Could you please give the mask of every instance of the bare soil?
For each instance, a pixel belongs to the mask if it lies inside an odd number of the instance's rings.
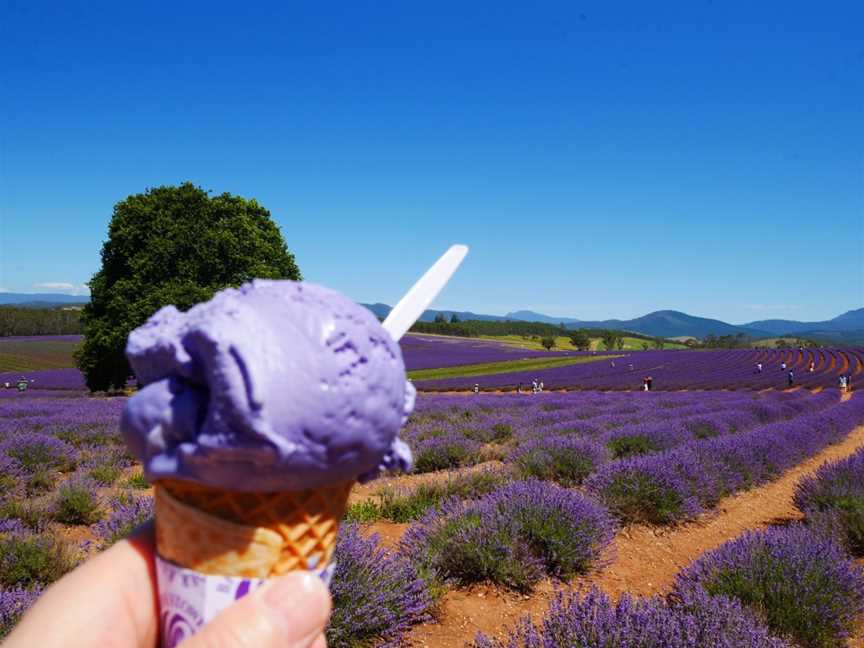
[[[715,510],[689,523],[670,528],[632,526],[620,531],[604,558],[607,565],[595,573],[566,584],[542,581],[530,596],[523,596],[491,586],[482,586],[448,592],[441,601],[436,621],[415,627],[408,637],[408,645],[440,648],[465,645],[480,632],[492,635],[501,635],[520,618],[529,615],[536,620],[544,613],[556,590],[569,586],[581,591],[595,585],[615,599],[626,593],[643,596],[669,592],[678,572],[704,553],[738,536],[748,529],[756,529],[775,524],[784,524],[802,517],[793,502],[795,487],[801,477],[813,471],[823,463],[848,456],[864,444],[864,426],[860,426],[843,440],[786,472],[778,479],[761,487],[737,494],[721,501]],[[388,544],[395,544],[406,526],[378,522],[372,530],[379,532]],[[849,646],[864,646],[864,618],[851,642]]]

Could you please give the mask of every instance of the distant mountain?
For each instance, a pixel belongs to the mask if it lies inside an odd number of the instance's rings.
[[[803,322],[779,319],[757,321],[742,325],[733,325],[719,320],[697,317],[678,311],[668,310],[656,311],[635,319],[587,321],[565,317],[554,317],[528,310],[511,311],[505,316],[480,314],[469,311],[437,310],[426,310],[420,320],[432,322],[436,316],[442,315],[449,321],[454,312],[460,320],[500,321],[511,320],[538,322],[556,325],[563,323],[569,328],[608,328],[667,338],[686,337],[703,338],[710,334],[718,336],[744,334],[757,338],[796,336],[840,344],[864,344],[864,308],[859,308],[822,322]],[[83,305],[89,301],[89,296],[48,293],[20,293],[0,292],[0,305],[13,305],[25,307],[52,307],[68,305]],[[382,303],[363,304],[379,318],[385,318],[393,308]]]
[[[682,312],[670,310],[663,310],[650,313],[641,317],[629,320],[582,321],[575,325],[571,325],[567,328],[604,328],[631,331],[647,335],[667,338],[687,336],[701,338],[711,334],[719,336],[726,335],[736,335],[741,333],[754,337],[765,337],[769,335],[764,331],[749,327],[736,326],[718,320],[693,316]]]
[[[85,295],[75,296],[75,295],[44,293],[34,293],[32,294],[22,293],[0,292],[0,305],[11,305],[23,307],[46,308],[71,304],[82,305],[89,302],[89,296]]]
[[[555,325],[562,323],[566,324],[579,323],[578,319],[563,317],[558,318],[527,310],[521,310],[507,313],[505,319],[525,321],[547,323]]]
[[[767,320],[752,322],[743,326],[770,332],[774,335],[801,335],[806,331],[845,332],[860,330],[864,330],[864,308],[849,311],[833,319],[820,322],[802,322],[790,320]]]
[[[740,325],[733,325],[719,320],[697,317],[678,311],[667,310],[653,312],[641,317],[629,320],[614,320],[588,321],[569,318],[554,318],[530,311],[517,311],[507,315],[512,318],[529,321],[539,321],[556,324],[562,321],[570,328],[605,328],[629,331],[666,338],[689,337],[703,338],[710,334],[718,336],[744,334],[754,338],[776,337],[786,335],[847,344],[864,344],[864,308],[850,311],[826,322],[801,322],[790,320],[763,320]]]

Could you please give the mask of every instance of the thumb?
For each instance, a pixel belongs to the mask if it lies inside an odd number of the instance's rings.
[[[327,646],[322,633],[330,615],[331,603],[327,589],[318,575],[308,572],[293,572],[269,583],[233,604],[218,615],[198,632],[183,643],[181,648],[276,648],[303,648]]]

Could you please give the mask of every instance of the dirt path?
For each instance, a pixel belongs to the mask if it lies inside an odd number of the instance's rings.
[[[848,456],[864,444],[864,426],[860,426],[841,441],[786,472],[776,481],[722,500],[714,512],[703,515],[693,522],[670,529],[651,527],[628,527],[619,533],[605,558],[611,562],[595,575],[575,580],[571,585],[580,590],[596,585],[616,600],[624,591],[643,596],[667,592],[679,571],[701,555],[748,530],[801,518],[792,500],[796,484],[802,476],[813,471],[823,463]],[[450,592],[443,597],[439,622],[417,626],[409,636],[410,645],[440,648],[465,645],[480,631],[490,634],[500,634],[517,619],[529,614],[536,619],[544,612],[558,585],[544,581],[529,598],[487,586]]]

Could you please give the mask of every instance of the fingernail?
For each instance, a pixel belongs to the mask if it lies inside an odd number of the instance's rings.
[[[310,634],[320,632],[326,623],[329,607],[327,601],[327,589],[318,575],[308,572],[295,572],[274,580],[263,588],[262,597],[267,606],[280,615],[292,638],[304,638]]]

